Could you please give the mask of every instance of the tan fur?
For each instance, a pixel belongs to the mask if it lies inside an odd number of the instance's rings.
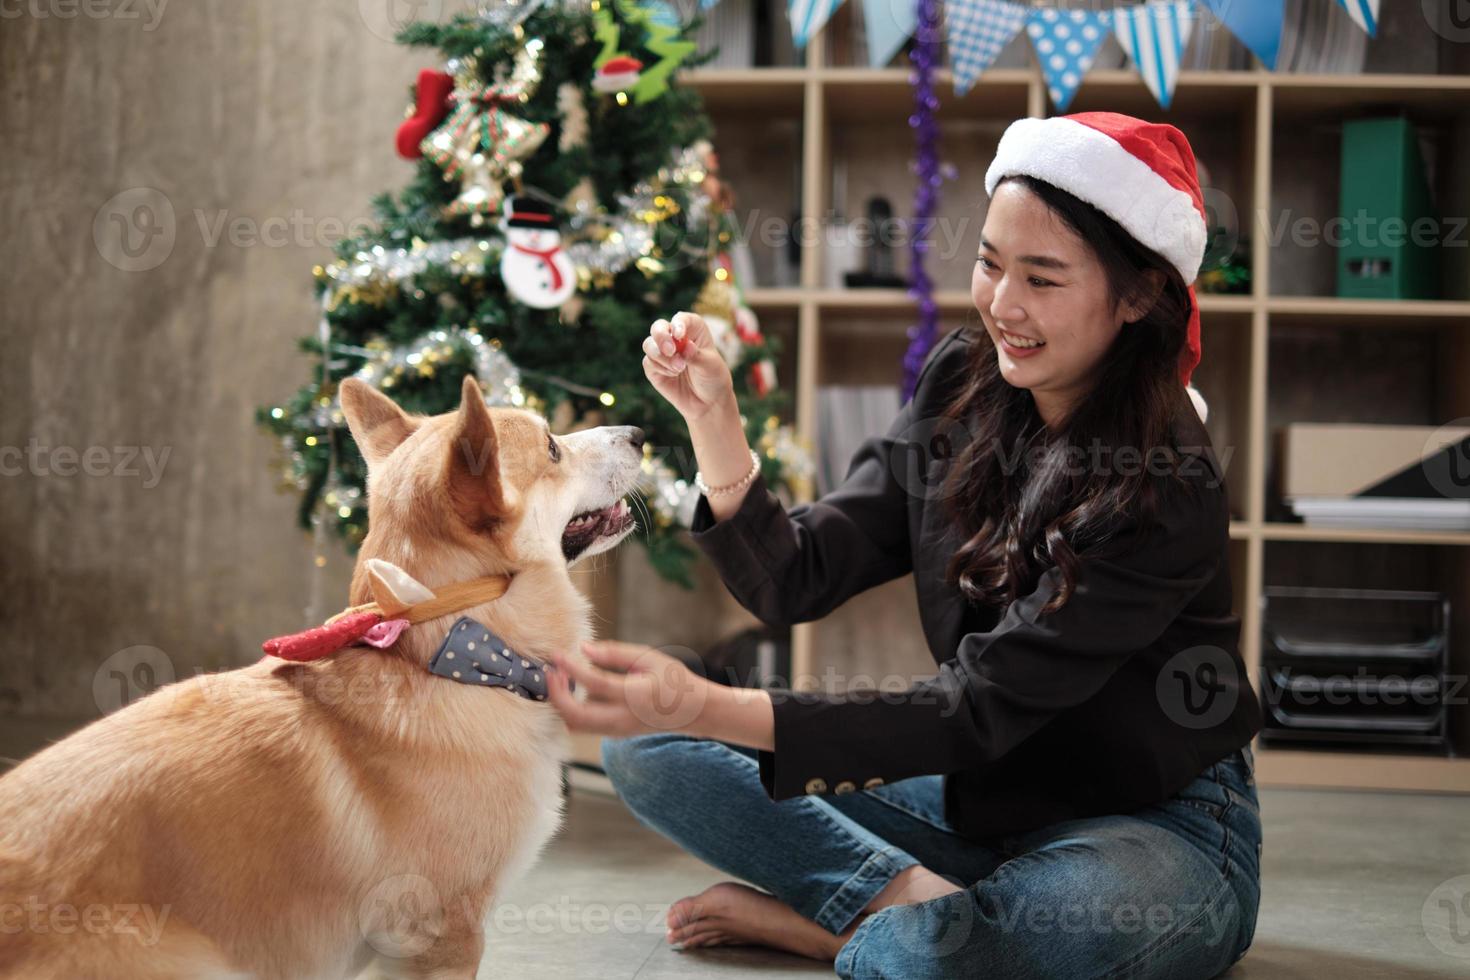
[[[414,627],[388,652],[360,646],[302,665],[268,657],[251,666],[173,683],[40,752],[0,779],[0,977],[33,980],[352,977],[371,966],[395,977],[473,978],[485,948],[482,925],[507,883],[528,868],[561,824],[561,765],[568,751],[566,730],[551,705],[435,678],[424,667],[458,613]],[[486,408],[471,378],[460,411],[429,418],[407,416],[367,386],[344,384],[343,408],[369,463],[370,533],[359,556],[350,602],[372,599],[368,558],[389,560],[429,589],[498,572],[513,575],[505,596],[467,612],[528,656],[575,651],[591,634],[588,605],[572,584],[560,548],[561,530],[574,513],[610,505],[633,487],[641,454],[630,430],[602,429],[562,437],[563,461],[549,461],[545,423],[530,412]],[[600,540],[588,554],[613,546],[617,537]]]

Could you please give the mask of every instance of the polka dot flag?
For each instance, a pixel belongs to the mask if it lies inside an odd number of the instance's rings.
[[[1081,82],[1082,78],[1091,66],[1102,43],[1112,31],[1111,10],[1093,11],[1082,9],[1060,10],[1049,8],[1031,10],[1026,29],[1037,54],[1052,102],[1059,111],[1065,111]]]
[[[1164,0],[1114,10],[1114,23],[1119,42],[1159,104],[1166,109],[1170,104],[1178,75],[1180,55],[1188,39],[1193,21],[1193,0]]]
[[[1339,0],[1340,4],[1344,7],[1355,22],[1372,37],[1376,38],[1378,15],[1380,0]]]
[[[963,95],[971,88],[978,77],[990,65],[1026,22],[1029,8],[1007,0],[946,0],[947,44],[956,95]]]

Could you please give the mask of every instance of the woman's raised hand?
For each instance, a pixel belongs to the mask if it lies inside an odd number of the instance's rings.
[[[654,322],[642,345],[644,356],[642,363],[646,376],[657,391],[677,409],[688,423],[697,421],[714,407],[726,401],[734,402],[734,388],[730,369],[716,348],[710,328],[699,315],[681,310],[670,320],[660,319]]]

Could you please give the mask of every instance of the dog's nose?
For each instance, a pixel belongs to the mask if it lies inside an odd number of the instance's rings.
[[[641,450],[645,441],[645,434],[642,429],[635,426],[626,426],[626,434],[629,442],[635,450]]]

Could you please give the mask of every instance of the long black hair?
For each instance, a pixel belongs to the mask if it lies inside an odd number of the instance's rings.
[[[1043,572],[1055,565],[1063,584],[1043,612],[1062,607],[1072,596],[1080,568],[1079,551],[1103,551],[1121,514],[1148,520],[1156,511],[1167,481],[1181,482],[1171,432],[1176,413],[1194,410],[1177,372],[1190,309],[1187,286],[1173,265],[1131,236],[1114,220],[1070,193],[1033,177],[1015,174],[1002,180],[1020,182],[1041,200],[1094,251],[1104,270],[1112,302],[1135,302],[1159,287],[1148,270],[1161,272],[1164,283],[1149,311],[1122,329],[1100,363],[1090,394],[1077,400],[1065,418],[1049,427],[1040,420],[1031,391],[1013,386],[1002,377],[993,343],[976,343],[966,379],[947,406],[944,418],[961,425],[966,437],[948,469],[943,496],[950,522],[961,530],[962,543],[947,565],[947,576],[971,602],[1004,605],[1033,590]],[[1137,465],[1124,465],[1117,452],[1124,446],[1137,453]]]

